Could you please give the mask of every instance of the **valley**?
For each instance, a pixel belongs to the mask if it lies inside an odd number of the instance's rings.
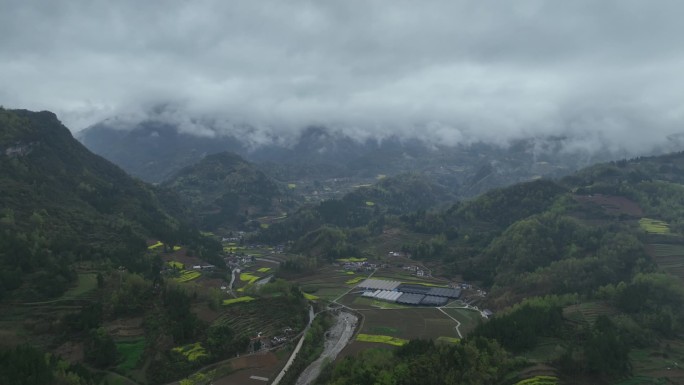
[[[408,383],[438,383],[444,378],[468,378],[471,383],[524,384],[677,384],[683,380],[684,276],[684,154],[678,153],[598,164],[557,179],[542,178],[493,189],[468,199],[427,172],[320,180],[313,178],[281,180],[238,155],[218,152],[180,170],[158,186],[135,179],[78,143],[51,113],[1,109],[0,114],[0,191],[3,197],[0,218],[0,379],[7,382],[26,377],[29,366],[41,383],[78,384],[307,384]]]

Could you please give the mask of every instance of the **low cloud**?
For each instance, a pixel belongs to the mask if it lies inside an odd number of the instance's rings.
[[[684,2],[672,1],[583,0],[567,2],[529,1],[486,3],[475,1],[394,2],[366,1],[197,1],[175,0],[162,2],[69,0],[44,2],[6,0],[0,14],[0,103],[6,107],[53,110],[74,132],[105,119],[121,124],[152,118],[177,123],[182,131],[211,136],[218,132],[237,132],[257,144],[294,136],[307,126],[327,126],[358,138],[417,137],[436,144],[454,144],[481,141],[501,143],[528,136],[567,136],[568,149],[606,149],[636,153],[671,145],[684,124],[684,51],[682,47]]]

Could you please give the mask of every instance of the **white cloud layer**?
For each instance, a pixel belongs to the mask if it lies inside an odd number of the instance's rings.
[[[254,139],[290,134],[310,125],[323,125],[343,130],[358,137],[427,137],[431,142],[451,144],[475,140],[502,142],[525,136],[571,135],[579,147],[590,148],[597,143],[636,152],[665,143],[667,137],[684,131],[684,21],[683,1],[589,0],[557,1],[402,1],[342,0],[331,1],[177,0],[160,1],[106,0],[0,0],[0,104],[13,108],[47,109],[55,112],[74,131],[113,116],[142,117],[164,104],[189,132],[205,130],[192,117],[252,126]]]

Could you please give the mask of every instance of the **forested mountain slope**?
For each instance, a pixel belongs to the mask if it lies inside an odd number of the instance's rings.
[[[373,185],[360,187],[338,199],[330,199],[317,204],[302,207],[282,222],[274,224],[257,235],[257,239],[266,242],[294,242],[298,251],[310,254],[322,253],[332,257],[345,253],[358,254],[360,250],[352,245],[382,230],[386,215],[393,216],[438,207],[452,201],[454,197],[447,188],[426,177],[415,174],[401,174],[396,176],[385,178]]]
[[[207,156],[198,163],[184,168],[162,185],[174,191],[187,201],[202,227],[209,229],[215,229],[220,226],[233,226],[240,225],[252,218],[269,214],[279,214],[286,207],[295,205],[290,198],[283,193],[280,186],[256,167],[235,154],[224,152]]]
[[[324,202],[314,210],[300,212],[296,224],[307,224],[309,231],[292,244],[292,249],[307,255],[290,268],[303,272],[327,259],[354,256],[370,257],[387,254],[388,250],[402,250],[436,274],[473,283],[487,294],[469,298],[481,308],[493,309],[498,315],[480,325],[465,341],[480,348],[487,345],[480,338],[495,339],[508,353],[499,365],[492,365],[491,378],[480,383],[499,383],[504,377],[526,379],[525,368],[541,368],[552,375],[548,383],[608,384],[627,383],[659,384],[682,383],[684,373],[674,364],[684,360],[684,231],[681,220],[684,208],[684,153],[594,165],[561,180],[539,180],[490,191],[469,201],[458,202],[445,209],[420,210],[398,214],[368,208],[361,216],[361,199],[351,206],[353,192],[340,201]],[[404,348],[391,353],[367,352],[360,358],[347,358],[328,373],[322,383],[339,384],[386,380],[390,383],[403,383],[408,367],[413,372],[439,372],[423,357],[439,357],[449,349],[440,346],[414,345],[420,364],[406,359]],[[485,371],[468,371],[460,366],[467,358],[460,358],[445,366],[454,371],[444,383],[461,384],[480,377]],[[336,209],[327,221],[320,220],[330,207]],[[281,230],[307,229],[293,226]],[[418,383],[415,378],[405,383]]]
[[[145,239],[154,237],[177,242],[188,237],[188,230],[169,212],[183,213],[174,196],[132,178],[119,168],[99,156],[93,154],[72,137],[68,129],[62,125],[53,113],[0,109],[0,275],[0,293],[15,290],[23,286],[22,295],[34,298],[60,293],[74,276],[70,266],[73,261],[92,259],[110,259],[131,267],[140,262],[136,259],[145,248]]]
[[[405,244],[404,249],[427,265],[440,266],[446,274],[461,274],[465,280],[483,285],[488,294],[479,303],[498,312],[497,316],[479,326],[469,338],[485,337],[495,339],[510,353],[531,359],[527,364],[546,365],[563,381],[570,383],[615,383],[635,375],[634,383],[681,383],[684,375],[676,364],[684,358],[681,335],[684,331],[684,232],[681,219],[684,208],[684,153],[614,162],[590,167],[558,181],[540,181],[492,191],[443,211],[419,212],[401,216],[404,239],[415,233],[432,237],[427,241]],[[343,378],[356,369],[346,365],[335,371],[333,378]]]

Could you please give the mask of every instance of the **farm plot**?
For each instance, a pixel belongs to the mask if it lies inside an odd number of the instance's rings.
[[[303,293],[305,299],[312,301],[315,301],[320,299],[321,298],[312,294],[307,293]]]
[[[237,292],[243,292],[255,286],[260,286],[273,280],[274,275],[271,267],[266,267],[261,264],[252,264],[249,266],[241,269],[234,282],[234,288],[237,288]]]
[[[394,346],[402,346],[408,343],[408,340],[400,338],[384,335],[367,334],[359,333],[356,338],[357,341],[366,342],[379,343],[386,344]]]
[[[137,385],[137,383],[130,379],[117,373],[113,372],[109,372],[104,376],[103,380],[105,384],[114,385]]]
[[[523,354],[524,357],[533,362],[543,363],[560,358],[565,351],[564,343],[562,340],[555,338],[542,338],[538,344],[532,349]]]
[[[388,309],[360,310],[364,317],[363,325],[359,333],[372,335],[381,334],[408,340],[413,339],[436,339],[440,337],[448,337],[459,338],[458,333],[456,331],[456,322],[440,311],[435,308],[406,308],[404,309]]]
[[[379,349],[377,348],[386,349],[395,349],[395,347],[391,345],[374,343],[370,342],[364,342],[356,340],[352,340],[341,352],[337,357],[336,362],[338,362],[345,357],[350,356],[356,357],[361,352],[368,349]]]
[[[356,262],[363,262],[367,261],[367,258],[360,258],[351,257],[347,258],[340,258],[336,260],[339,262],[345,263]]]
[[[651,244],[650,249],[655,261],[663,270],[684,280],[684,245],[664,244]]]
[[[442,310],[452,317],[458,320],[461,324],[459,328],[462,335],[465,336],[477,327],[482,321],[482,317],[479,311],[461,308],[442,308]]]
[[[668,379],[666,383],[679,384],[684,383],[684,369],[681,363],[684,362],[684,342],[677,340],[666,340],[661,342],[659,346],[652,347],[644,349],[633,349],[629,355],[635,382],[630,382],[620,383],[620,385],[652,384],[657,379]],[[639,379],[643,381],[635,381]]]
[[[659,220],[644,217],[639,220],[639,224],[641,228],[645,231],[650,234],[657,234],[661,235],[666,234],[670,234],[670,230],[669,226],[666,222]]]
[[[119,341],[116,342],[116,347],[119,354],[122,358],[121,362],[117,365],[117,369],[125,373],[126,373],[134,369],[137,365],[145,349],[145,342],[144,338],[134,339],[135,340]]]
[[[602,302],[587,302],[568,306],[563,309],[563,316],[570,321],[581,322],[594,323],[597,317],[601,315],[611,316],[617,312],[609,304]]]
[[[60,299],[87,299],[97,288],[97,273],[78,273],[77,285],[67,290],[64,294]]]
[[[209,356],[206,350],[199,341],[195,343],[186,345],[178,347],[173,348],[172,351],[182,354],[188,361],[193,362]]]
[[[157,242],[153,244],[148,246],[148,250],[153,250],[159,248],[163,246],[163,243],[161,241],[157,241]]]
[[[239,357],[230,361],[230,373],[223,375],[215,375],[215,379],[211,383],[215,385],[230,385],[261,384],[269,383],[258,378],[265,378],[272,380],[277,374],[280,368],[286,360],[287,356],[281,358],[272,352],[266,352],[258,354]]]
[[[297,281],[304,292],[315,296],[325,300],[331,300],[335,299],[346,292],[353,287],[354,283],[348,284],[350,281],[354,282],[358,278],[365,279],[366,275],[362,276],[350,278],[350,276],[341,271],[327,270],[323,270],[317,274],[299,279]]]
[[[244,273],[240,273],[239,279],[243,282],[248,282],[248,284],[252,284],[257,281],[260,277],[248,272],[242,272]]]
[[[282,330],[287,327],[297,330],[302,329],[308,319],[308,315],[303,307],[302,309],[293,308],[292,303],[276,297],[277,298],[264,298],[248,302],[237,303],[230,306],[226,306],[225,310],[222,314],[214,323],[215,325],[224,324],[228,325],[238,333],[245,335],[252,336],[260,332],[266,335],[275,335],[282,334]]]
[[[255,298],[248,296],[242,296],[244,297],[240,297],[231,299],[226,299],[222,301],[222,305],[226,306],[239,303],[248,302],[255,300]]]
[[[389,269],[385,269],[380,273],[373,276],[372,278],[399,281],[406,284],[417,284],[425,286],[438,287],[448,287],[447,283],[441,280],[427,277],[418,277],[411,271],[398,268],[391,268]]]
[[[456,344],[460,343],[461,339],[460,338],[450,337],[441,336],[436,339],[436,342],[440,343],[449,344]]]
[[[558,385],[558,378],[554,376],[536,376],[534,377],[519,381],[514,385]]]
[[[197,271],[191,270],[181,270],[180,273],[179,277],[173,279],[181,283],[190,281],[200,277],[201,273]]]
[[[598,194],[591,195],[576,195],[572,197],[577,201],[583,203],[591,203],[600,206],[606,214],[613,215],[629,215],[635,217],[639,217],[643,215],[643,212],[640,206],[635,202],[625,197],[619,196],[614,196]]]

